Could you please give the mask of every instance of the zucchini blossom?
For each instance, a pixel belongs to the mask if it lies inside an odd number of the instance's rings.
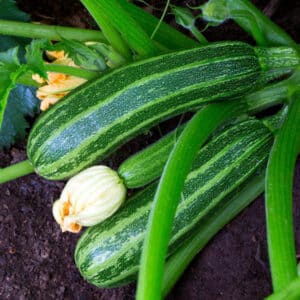
[[[63,190],[60,197],[53,205],[53,215],[56,221],[60,226],[63,232],[68,231],[76,233],[80,231],[83,226],[92,226],[103,221],[115,213],[125,200],[126,194],[126,188],[119,176],[115,171],[105,166],[93,166],[81,172],[69,180]]]

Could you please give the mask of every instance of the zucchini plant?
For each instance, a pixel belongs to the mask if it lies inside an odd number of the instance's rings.
[[[168,256],[199,227],[204,220],[214,213],[218,206],[226,204],[251,176],[260,174],[264,170],[272,143],[273,136],[270,130],[260,120],[249,118],[242,122],[231,126],[226,130],[217,135],[199,151],[185,182],[182,197],[176,212],[176,215],[172,230],[172,237],[169,243]],[[80,239],[77,245],[75,255],[76,263],[82,275],[90,282],[101,287],[111,287],[123,285],[135,279],[139,264],[142,247],[142,243],[146,233],[146,226],[157,185],[156,181],[142,191],[133,196],[128,203],[111,218],[106,221],[87,230]],[[162,144],[161,151],[163,152],[169,149]],[[145,148],[145,152],[148,156],[149,150]]]
[[[198,41],[191,39],[162,21],[171,1],[167,1],[162,18],[158,19],[125,0],[81,0],[102,31],[25,23],[29,19],[0,20],[0,34],[29,38],[21,49],[11,48],[0,54],[0,79],[3,84],[0,90],[0,124],[9,107],[7,101],[15,86],[20,83],[35,86],[41,92],[49,87],[41,86],[56,74],[55,80],[69,76],[80,79],[80,84],[59,91],[62,100],[40,116],[30,131],[27,146],[28,160],[0,170],[0,183],[34,172],[50,180],[65,180],[82,171],[89,176],[89,183],[82,183],[82,172],[70,180],[53,210],[56,219],[64,230],[70,225],[73,231],[78,231],[79,227],[65,218],[73,209],[82,222],[78,225],[92,225],[109,217],[100,224],[91,227],[81,236],[75,251],[76,264],[83,277],[93,284],[102,287],[120,286],[138,278],[137,299],[157,299],[166,295],[192,258],[218,230],[247,205],[263,190],[265,169],[269,158],[266,181],[268,237],[272,276],[275,294],[274,299],[284,294],[285,287],[293,294],[297,285],[295,252],[293,246],[291,207],[291,192],[293,167],[300,148],[297,134],[299,127],[299,49],[297,43],[285,32],[266,17],[247,0],[211,0],[200,7],[203,19],[214,25],[231,18],[255,39],[257,46],[238,41],[208,42],[209,38],[197,30],[195,20],[190,10],[171,6],[177,23],[191,31]],[[165,120],[188,111],[196,113],[191,120],[146,149],[123,162],[116,173],[110,170],[110,180],[102,179],[87,168],[100,162],[129,140]],[[89,200],[103,206],[96,212],[85,203],[83,190],[93,185],[96,180],[103,183],[104,199],[97,199],[93,193]],[[108,182],[117,182],[120,191],[108,213],[104,208],[109,206],[106,192]],[[255,117],[256,113],[276,104],[285,105],[278,115],[264,120]],[[123,205],[115,215],[111,216],[123,202],[126,188],[144,188]],[[54,63],[49,57],[54,50],[58,60],[61,51],[68,56],[68,64]],[[80,198],[72,204],[70,185],[79,190]],[[282,174],[286,175],[288,186],[279,185]],[[288,151],[287,166],[282,163],[283,151]],[[89,220],[83,209],[93,211]],[[47,96],[54,98],[51,88]]]

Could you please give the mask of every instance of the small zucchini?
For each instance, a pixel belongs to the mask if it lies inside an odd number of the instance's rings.
[[[131,156],[122,163],[119,168],[118,171],[119,176],[122,178],[127,188],[137,188],[142,187],[150,183],[156,179],[159,178],[162,173],[165,164],[178,136],[179,136],[184,128],[184,125],[183,125],[169,133],[161,138],[156,142],[144,149]]]

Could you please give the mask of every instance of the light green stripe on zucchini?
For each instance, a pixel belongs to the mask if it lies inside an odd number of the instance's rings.
[[[229,201],[228,197],[244,182],[254,174],[265,167],[272,140],[272,134],[261,122],[255,119],[251,119],[230,127],[222,133],[215,137],[200,151],[185,185],[182,199],[176,214],[171,242],[169,250],[169,254],[173,252],[196,226],[220,204],[225,201]],[[156,188],[156,182],[136,195],[116,214],[104,222],[88,229],[80,239],[77,245],[75,255],[75,261],[82,275],[90,282],[98,286],[107,287],[117,286],[128,283],[135,278],[141,252],[141,248],[151,204]],[[226,146],[220,148],[220,144]]]

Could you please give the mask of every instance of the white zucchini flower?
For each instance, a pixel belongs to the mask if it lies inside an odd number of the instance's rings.
[[[79,232],[83,226],[92,226],[103,221],[115,213],[124,201],[126,196],[126,188],[119,176],[115,171],[105,166],[94,166],[83,171],[70,179],[67,183],[62,192],[60,199],[54,202],[53,207],[53,215],[56,221],[60,226],[62,231]]]

